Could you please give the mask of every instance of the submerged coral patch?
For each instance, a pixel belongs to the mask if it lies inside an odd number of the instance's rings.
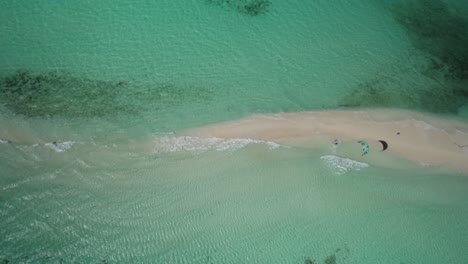
[[[256,16],[262,14],[267,13],[270,6],[271,6],[271,2],[267,0],[207,0],[208,3],[215,4],[221,6],[225,6],[233,10],[252,16]]]
[[[341,249],[342,248],[337,248],[334,253],[333,253],[329,255],[324,259],[323,264],[337,264],[338,262],[338,258],[342,260],[347,260],[350,252],[348,247],[345,244],[345,249],[343,253]],[[314,260],[314,259],[310,257],[306,257],[304,263],[305,264],[314,264],[319,263]]]
[[[212,96],[208,90],[196,87],[175,85],[164,83],[137,84],[126,80],[109,81],[86,78],[63,72],[57,72],[35,73],[22,70],[0,79],[0,103],[14,113],[30,117],[51,117],[55,116],[89,118],[98,117],[114,117],[124,115],[134,115],[146,110],[170,109],[181,104],[206,102]]]
[[[325,260],[324,263],[327,264],[335,264],[337,263],[336,259],[336,255],[335,254],[331,254],[333,255],[329,255]]]
[[[421,110],[442,113],[456,113],[468,100],[468,18],[455,8],[451,8],[447,3],[440,0],[403,0],[392,2],[390,10],[394,20],[404,29],[416,51],[414,55],[419,64],[411,66],[403,65],[388,65],[379,71],[369,80],[359,83],[351,92],[344,95],[338,105],[346,107],[408,107]],[[395,71],[392,75],[391,70]]]
[[[340,103],[340,106],[345,107],[358,107],[363,106],[367,107],[378,106],[389,106],[392,104],[393,100],[392,96],[384,89],[382,83],[380,83],[378,79],[374,79],[358,84],[356,88],[354,89],[343,98]]]
[[[446,2],[439,0],[414,0],[395,2],[391,9],[395,19],[408,33],[415,47],[433,57],[432,64],[434,70],[446,69],[446,77],[453,79],[464,80],[468,79],[468,18],[462,14],[457,12],[455,8],[451,8]]]
[[[439,113],[456,113],[461,106],[467,102],[467,97],[457,89],[458,84],[451,80],[439,81],[429,78],[426,83],[408,83],[402,82],[397,78],[408,78],[403,74],[390,77],[378,75],[372,79],[359,83],[353,90],[346,94],[340,99],[339,106],[344,107],[406,107]]]
[[[0,98],[3,102],[5,106],[15,113],[27,116],[54,116],[58,115],[67,116],[83,116],[88,117],[105,115],[125,110],[123,105],[117,102],[118,93],[128,85],[126,82],[122,81],[113,82],[74,77],[66,73],[50,72],[43,74],[37,74],[26,71],[19,71],[0,80]]]

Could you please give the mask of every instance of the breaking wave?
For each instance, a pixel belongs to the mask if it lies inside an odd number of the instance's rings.
[[[350,171],[355,170],[361,170],[361,169],[369,167],[368,163],[359,162],[348,158],[344,158],[332,155],[328,155],[324,156],[321,156],[320,159],[324,161],[327,165],[334,173],[338,175],[342,175]]]
[[[73,145],[77,144],[79,142],[73,141],[66,141],[62,142],[54,142],[46,143],[43,145],[57,152],[64,152],[68,150],[73,147]]]
[[[271,150],[282,146],[278,144],[270,141],[257,140],[248,138],[236,138],[232,139],[214,138],[207,138],[188,136],[182,136],[178,137],[172,136],[168,136],[164,137],[159,137],[154,140],[155,145],[154,150],[157,153],[189,152],[200,153],[213,150],[216,151],[233,151],[241,149],[252,144],[264,144]]]

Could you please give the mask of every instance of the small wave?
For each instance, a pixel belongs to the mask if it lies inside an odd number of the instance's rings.
[[[63,142],[50,142],[43,145],[57,152],[62,152],[66,151],[72,147],[78,142],[74,141],[67,141]]]
[[[369,167],[368,163],[359,162],[348,158],[344,158],[332,155],[328,155],[324,156],[321,156],[320,159],[324,161],[327,165],[329,167],[338,175],[341,175],[346,173],[352,170],[360,170],[360,169]]]
[[[0,144],[4,144],[9,143],[8,141],[0,139]]]
[[[251,144],[264,144],[271,149],[274,149],[282,146],[274,142],[244,138],[225,139],[221,138],[205,138],[188,136],[174,137],[168,136],[166,137],[159,137],[155,139],[155,152],[158,153],[187,152],[202,153],[210,150],[221,151],[233,151],[241,149]]]

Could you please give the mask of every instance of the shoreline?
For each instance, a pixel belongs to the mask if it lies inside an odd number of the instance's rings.
[[[403,166],[402,159],[412,162],[420,166],[444,166],[468,174],[468,124],[460,121],[443,118],[408,110],[390,109],[368,109],[366,110],[333,110],[255,115],[242,119],[220,123],[183,131],[179,134],[208,138],[212,137],[229,139],[240,138],[269,141],[292,147],[321,148],[329,148],[336,145],[336,153],[342,156],[380,166],[395,168]],[[357,142],[362,140],[369,145],[369,153],[363,155],[361,147]],[[384,151],[381,140],[388,144],[388,148]],[[335,140],[339,143],[334,144]]]
[[[468,123],[448,117],[445,118],[408,110],[376,108],[376,109],[340,110],[312,111],[269,114],[258,114],[237,120],[223,122],[176,132],[162,137],[151,136],[145,140],[136,140],[129,138],[124,142],[117,143],[107,142],[108,144],[132,151],[149,153],[180,151],[198,151],[202,150],[234,148],[257,142],[300,148],[316,148],[325,155],[334,155],[386,168],[404,168],[409,166],[440,166],[449,168],[468,175]],[[3,119],[0,131],[0,144],[27,145],[44,145],[55,150],[59,148],[69,149],[69,145],[79,142],[82,147],[86,146],[87,142],[71,138],[46,138],[38,137],[30,125],[19,125],[13,120]],[[359,145],[357,141],[365,141],[364,145]],[[368,153],[363,151],[364,146],[368,149]],[[384,144],[389,147],[384,150]],[[94,146],[95,142],[88,142]]]

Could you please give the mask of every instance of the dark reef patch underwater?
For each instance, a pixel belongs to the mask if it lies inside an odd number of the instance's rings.
[[[460,107],[468,102],[468,21],[467,14],[463,14],[455,8],[451,8],[448,4],[440,0],[411,0],[393,2],[389,9],[395,21],[403,28],[414,47],[424,58],[426,62],[418,67],[417,72],[411,76],[407,76],[415,69],[400,69],[400,73],[396,73],[392,76],[380,74],[387,69],[382,69],[374,78],[360,84],[350,93],[343,98],[339,105],[347,107],[372,106],[406,106],[439,113],[449,112],[456,113]],[[418,79],[422,77],[427,80],[427,84],[419,84],[403,83],[399,80],[405,77],[411,79]],[[411,93],[407,91],[416,91]]]
[[[337,259],[346,260],[349,258],[350,251],[349,247],[345,244],[343,251],[341,248],[337,248],[332,254],[330,254],[324,259],[323,264],[336,264],[338,263]],[[315,264],[322,263],[317,261],[314,258],[310,257],[306,257],[304,261],[304,264]]]
[[[208,3],[227,7],[230,9],[238,11],[238,12],[252,16],[256,16],[258,15],[267,13],[270,6],[271,6],[271,2],[267,0],[206,0]]]
[[[84,77],[79,77],[66,72],[55,72],[37,73],[21,70],[0,79],[0,104],[2,104],[13,113],[29,117],[51,117],[56,116],[76,118],[111,117],[119,115],[134,115],[146,110],[169,109],[183,103],[204,102],[212,96],[210,92],[204,89],[170,84],[137,84],[131,81],[123,80],[111,81],[97,80]]]
[[[30,117],[39,116],[69,116],[90,117],[107,115],[115,112],[130,111],[125,106],[119,103],[116,96],[129,84],[123,81],[113,82],[94,80],[83,78],[77,78],[65,73],[51,72],[44,74],[34,74],[27,71],[19,71],[0,80],[0,98],[7,108],[15,113]]]
[[[448,79],[457,80],[468,80],[468,19],[454,8],[450,8],[446,3],[440,0],[413,0],[411,1],[400,1],[395,3],[391,9],[393,15],[396,21],[405,29],[414,45],[417,48],[431,57],[432,68],[436,71],[444,70],[444,77]]]
[[[410,74],[415,74],[411,71],[404,73],[402,68],[401,74],[388,75],[384,73],[379,73],[374,77],[360,83],[350,92],[343,97],[339,103],[341,107],[395,107],[417,109],[437,113],[457,113],[460,107],[467,103],[467,96],[459,92],[462,84],[448,80],[441,81],[436,79],[429,79],[427,83],[417,82],[420,78],[413,76],[414,82],[402,82],[400,79],[411,78]]]

